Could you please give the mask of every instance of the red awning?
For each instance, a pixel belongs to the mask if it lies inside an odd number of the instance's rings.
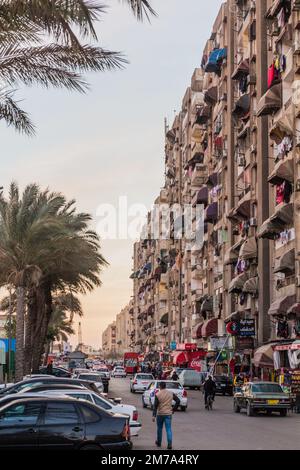
[[[186,363],[190,362],[189,361],[188,357],[186,352],[182,351],[177,351],[179,352],[175,352],[175,353],[173,356],[173,363],[174,365],[178,365]]]
[[[217,318],[213,318],[209,320],[205,321],[202,327],[201,332],[202,337],[208,337],[217,334],[218,330],[218,320]]]
[[[203,323],[204,322],[199,322],[201,323],[196,324],[194,328],[193,329],[193,337],[194,339],[198,339],[202,337],[202,332],[201,334]]]

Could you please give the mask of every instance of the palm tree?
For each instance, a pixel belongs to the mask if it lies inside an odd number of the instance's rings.
[[[73,296],[75,292],[85,293],[102,284],[100,278],[101,268],[107,264],[100,252],[99,237],[87,228],[91,218],[88,214],[76,213],[74,201],[68,202],[61,194],[42,191],[34,184],[26,187],[21,197],[18,188],[13,182],[7,201],[3,195],[0,196],[0,286],[13,285],[16,292],[16,378],[21,379],[24,371],[24,350],[26,353],[26,365],[37,370],[40,363],[48,327],[53,309],[53,292],[71,292]],[[26,318],[26,340],[24,349],[24,324]]]
[[[87,89],[87,84],[82,78],[82,72],[91,71],[103,71],[121,68],[127,63],[126,59],[119,53],[81,43],[81,39],[89,38],[93,40],[98,40],[94,24],[105,11],[105,7],[96,1],[88,0],[70,0],[66,1],[58,0],[0,0],[0,79],[4,85],[0,89],[0,118],[18,131],[30,135],[34,134],[34,127],[27,113],[20,108],[14,97],[14,90],[21,84],[29,85],[38,84],[47,87],[51,86],[62,87],[83,92]],[[156,14],[147,0],[126,0],[135,16],[140,20]],[[45,44],[45,35],[55,41]]]

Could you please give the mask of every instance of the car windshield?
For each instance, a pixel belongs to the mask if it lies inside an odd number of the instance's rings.
[[[81,379],[87,380],[93,382],[101,382],[101,378],[100,375],[94,374],[96,375],[90,374],[80,374],[78,378]]]
[[[166,389],[181,389],[182,387],[180,383],[176,382],[166,382]],[[158,382],[157,385],[159,388],[159,383],[161,382]]]
[[[255,393],[283,393],[283,391],[280,385],[278,384],[266,383],[262,383],[260,384],[256,384],[252,385],[252,391]]]
[[[153,378],[154,377],[150,374],[151,375],[147,374],[140,374],[136,376],[136,379],[143,380],[152,380]]]

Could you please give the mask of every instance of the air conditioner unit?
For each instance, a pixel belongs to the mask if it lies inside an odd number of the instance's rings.
[[[299,54],[300,52],[300,39],[296,39],[294,43],[294,54]]]
[[[246,165],[246,160],[244,156],[238,156],[237,162],[238,166],[243,167],[247,166]]]
[[[257,226],[257,219],[256,217],[252,217],[249,222],[250,226],[255,227]]]
[[[250,147],[250,152],[252,153],[256,153],[257,152],[256,145],[252,144]]]

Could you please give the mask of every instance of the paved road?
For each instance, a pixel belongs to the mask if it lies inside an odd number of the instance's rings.
[[[179,411],[175,413],[173,420],[173,429],[174,437],[173,448],[180,450],[230,449],[237,450],[300,450],[300,414],[291,414],[285,418],[275,414],[271,416],[261,415],[254,417],[247,417],[245,413],[235,414],[232,410],[232,398],[217,396],[213,411],[209,412],[204,409],[202,394],[198,391],[188,391],[188,410],[184,412]],[[110,380],[110,396],[122,397],[124,403],[132,404],[137,407],[143,427],[139,437],[133,437],[134,449],[152,450],[156,448],[154,444],[155,438],[155,425],[152,421],[151,411],[142,407],[140,394],[131,394],[129,390],[129,379],[118,379]],[[167,447],[164,439],[162,448]]]

